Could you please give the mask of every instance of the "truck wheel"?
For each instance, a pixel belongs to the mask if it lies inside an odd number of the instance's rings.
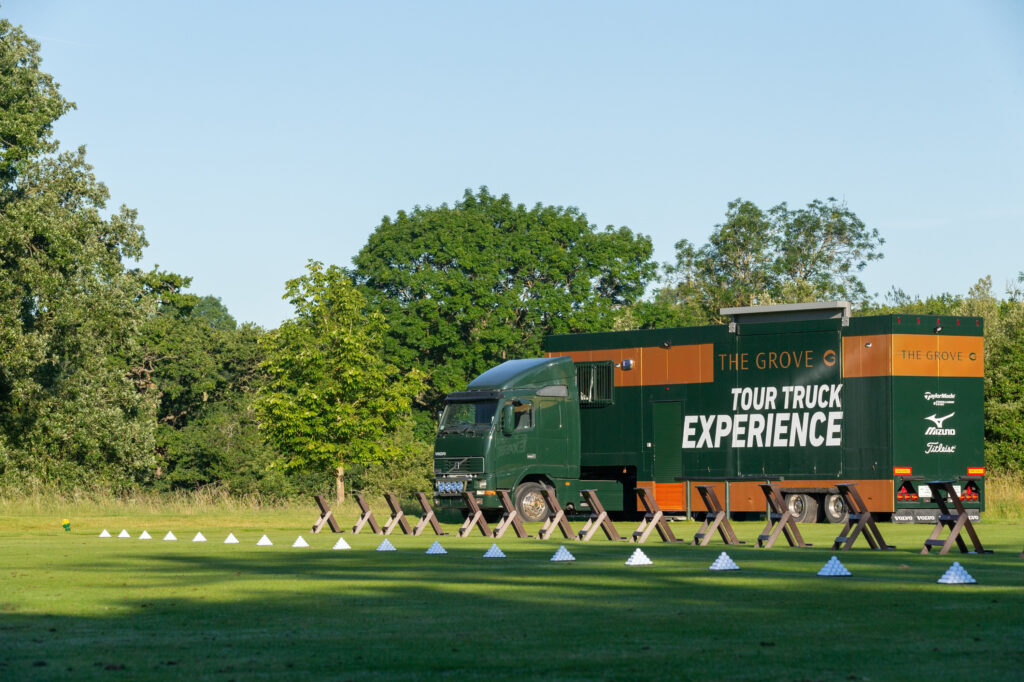
[[[548,518],[549,510],[542,494],[542,486],[534,482],[528,482],[517,486],[515,497],[515,508],[524,522],[541,522]]]
[[[830,494],[825,497],[824,504],[824,515],[828,522],[833,523],[846,523],[849,516],[849,512],[842,496],[838,494]]]
[[[786,503],[788,508],[793,514],[793,519],[798,523],[817,523],[818,501],[813,497],[806,494],[794,494],[786,497]]]

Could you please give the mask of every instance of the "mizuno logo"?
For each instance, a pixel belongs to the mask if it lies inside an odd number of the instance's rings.
[[[944,422],[954,416],[955,412],[942,417],[939,417],[934,414],[923,418],[931,422],[936,426],[930,426],[926,428],[925,435],[930,436],[956,436],[956,429],[950,428],[943,428]]]
[[[955,412],[943,417],[938,417],[934,414],[930,416],[925,417],[925,419],[933,422],[937,428],[943,428],[943,423],[948,419],[955,415]]]

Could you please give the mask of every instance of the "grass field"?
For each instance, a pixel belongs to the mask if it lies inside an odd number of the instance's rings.
[[[914,679],[951,676],[987,679],[1020,679],[1024,665],[1024,558],[1024,524],[1016,520],[979,523],[981,538],[994,555],[918,556],[929,527],[881,525],[895,552],[872,552],[865,545],[838,556],[854,575],[849,578],[819,578],[815,574],[829,557],[834,526],[803,526],[812,549],[729,547],[741,571],[715,574],[706,569],[724,548],[717,540],[707,549],[649,541],[644,547],[654,566],[624,567],[633,546],[598,540],[587,543],[509,539],[498,541],[508,559],[482,559],[491,540],[441,538],[448,555],[423,554],[436,537],[391,536],[398,552],[375,552],[380,536],[345,534],[352,551],[330,551],[337,535],[308,533],[316,512],[307,507],[212,509],[202,514],[156,509],[72,518],[72,533],[62,532],[59,518],[27,510],[14,516],[10,506],[0,509],[0,679],[302,679],[547,678],[570,679]],[[979,581],[971,586],[944,586],[935,582],[956,559]],[[566,545],[578,560],[564,565],[548,561],[560,543]],[[762,523],[735,523],[740,539],[754,540]],[[134,539],[100,539],[95,536],[104,526],[114,533],[127,526]],[[697,523],[674,523],[677,535],[691,538]],[[293,550],[290,545],[300,532],[313,547]],[[272,548],[254,545],[264,531],[276,542]],[[241,545],[221,544],[230,530],[240,538]],[[178,543],[160,541],[167,529],[176,532]],[[157,539],[134,540],[144,527]],[[210,542],[189,542],[201,530]]]

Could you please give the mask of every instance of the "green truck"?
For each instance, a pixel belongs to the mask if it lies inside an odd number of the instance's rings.
[[[541,487],[552,487],[564,509],[586,511],[580,490],[595,489],[607,511],[637,512],[637,486],[650,487],[661,510],[688,516],[706,511],[694,486],[711,484],[730,513],[764,513],[766,507],[759,483],[782,481],[788,506],[800,522],[843,522],[847,514],[842,498],[829,488],[838,482],[855,482],[869,509],[899,522],[935,522],[937,510],[928,481],[949,480],[973,519],[984,509],[983,404],[984,343],[982,319],[911,314],[852,317],[849,302],[831,302],[722,309],[727,325],[548,336],[544,357],[506,361],[475,378],[464,391],[448,394],[438,427],[434,457],[436,505],[464,509],[463,493],[470,492],[484,510],[500,508],[497,490],[508,489],[518,512],[529,522],[547,518]]]

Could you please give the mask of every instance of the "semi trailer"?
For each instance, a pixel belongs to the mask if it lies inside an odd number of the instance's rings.
[[[531,522],[548,517],[541,489],[551,487],[566,510],[586,511],[580,490],[595,489],[607,511],[637,512],[636,486],[650,487],[661,510],[689,516],[706,511],[695,486],[712,484],[730,513],[765,513],[766,505],[759,483],[781,481],[787,504],[799,522],[843,522],[848,512],[832,485],[854,481],[870,510],[899,522],[935,522],[938,511],[928,481],[949,480],[974,519],[984,510],[983,386],[984,360],[982,318],[905,314],[853,317],[848,301],[722,309],[725,325],[547,336],[544,357],[507,361],[479,375],[463,391],[447,395],[437,430],[434,455],[435,505],[463,509],[466,491],[486,510],[500,508],[498,490],[509,489],[518,513]]]

